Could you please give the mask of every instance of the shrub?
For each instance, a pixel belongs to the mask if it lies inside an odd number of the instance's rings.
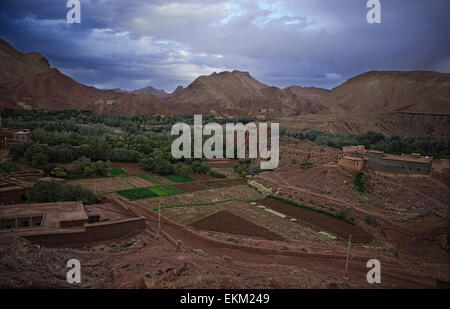
[[[226,175],[222,173],[212,170],[209,173],[210,176],[220,178],[226,178]]]
[[[57,181],[53,181],[49,183],[40,182],[35,183],[32,188],[27,189],[26,194],[27,201],[40,203],[51,202],[76,201],[81,201],[85,204],[92,204],[97,202],[97,196],[91,191],[82,187],[81,185],[63,184]]]
[[[88,158],[83,157],[78,160],[73,162],[74,169],[71,171],[70,175],[71,177],[80,178],[78,177],[88,178],[92,177],[95,173],[95,176],[107,176],[110,169],[110,163],[101,161],[93,162]]]
[[[195,173],[208,173],[210,170],[211,169],[209,165],[203,162],[199,161],[194,161],[192,164],[192,171]]]
[[[361,172],[358,172],[354,179],[354,181],[353,183],[356,190],[361,194],[365,194],[366,192],[366,184],[368,180],[368,176]]]
[[[40,167],[44,166],[48,164],[48,156],[40,152],[32,155],[32,160],[31,165],[34,167]]]
[[[13,172],[20,171],[21,169],[14,161],[10,160],[0,164],[0,170],[3,172],[8,174]]]
[[[50,175],[50,176],[58,178],[66,178],[68,174],[68,173],[66,169],[62,167],[55,167],[51,170]]]
[[[364,219],[367,224],[372,225],[376,225],[377,223],[377,221],[375,217],[368,215],[366,215]]]

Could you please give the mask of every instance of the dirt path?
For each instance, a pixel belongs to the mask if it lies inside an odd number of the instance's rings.
[[[162,217],[161,225],[161,229],[171,243],[175,246],[182,244],[182,246],[197,249],[201,249],[207,256],[224,258],[222,257],[226,256],[243,263],[254,263],[270,265],[281,265],[294,266],[306,269],[325,276],[329,276],[337,278],[342,278],[345,266],[345,254],[342,254],[342,248],[336,247],[336,254],[317,254],[285,252],[267,249],[256,248],[235,244],[229,244],[208,238],[193,231],[168,220]],[[423,277],[401,271],[402,266],[397,264],[384,258],[382,260],[382,287],[421,288],[429,288],[435,286],[435,280],[430,277]],[[366,276],[368,269],[365,264],[369,259],[374,258],[363,254],[359,251],[354,249],[349,267],[350,277],[350,281],[361,283],[363,286],[366,281]],[[146,216],[153,228],[156,227],[157,214],[135,203],[130,203]],[[366,287],[371,287],[367,283]]]

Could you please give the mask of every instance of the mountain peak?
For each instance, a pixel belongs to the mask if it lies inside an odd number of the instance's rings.
[[[134,91],[134,93],[151,94],[156,96],[159,98],[163,98],[169,96],[169,93],[168,93],[164,90],[163,89],[159,90],[151,86],[147,86],[147,87],[139,89]]]

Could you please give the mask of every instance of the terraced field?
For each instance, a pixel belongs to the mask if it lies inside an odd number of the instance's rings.
[[[168,196],[143,200],[137,201],[142,205],[151,209],[157,208],[160,202],[162,207],[166,206],[183,205],[202,205],[214,203],[222,201],[237,200],[244,200],[246,201],[262,199],[263,195],[247,185],[237,185],[235,186],[227,187],[187,193],[180,195]]]
[[[178,184],[181,183],[185,183],[194,182],[195,180],[189,177],[182,175],[172,174],[174,175],[168,175],[163,177],[173,182]]]
[[[353,243],[370,243],[372,239],[371,235],[357,225],[348,223],[333,217],[320,213],[300,207],[297,207],[279,200],[271,198],[267,198],[260,201],[260,203],[274,210],[296,219],[300,223],[308,226],[317,231],[325,231],[342,239],[340,240],[347,240],[351,234]]]
[[[151,174],[146,174],[137,176],[151,183],[158,185],[169,185],[174,183],[168,179],[157,175]]]
[[[198,229],[208,231],[214,231],[223,233],[247,236],[256,237],[265,239],[270,240],[282,240],[284,238],[272,232],[265,228],[252,223],[226,210],[222,210],[211,215],[196,222],[190,225]]]
[[[141,177],[137,176],[129,176],[124,178],[127,181],[135,187],[138,188],[142,188],[154,186],[156,185],[146,180]]]
[[[126,173],[122,168],[118,167],[113,167],[112,169],[111,167],[110,174],[112,177],[119,176],[127,175],[127,171]]]
[[[173,186],[170,185],[166,186],[156,186],[144,188],[135,188],[126,190],[122,190],[115,192],[118,194],[123,196],[128,199],[132,201],[143,199],[146,199],[154,197],[170,196],[184,193],[183,191]]]
[[[73,184],[79,184],[85,188],[91,190],[95,192],[101,193],[112,192],[120,190],[124,190],[133,188],[133,186],[129,183],[120,177],[110,177],[106,178],[88,179],[75,180],[71,180],[66,183]]]
[[[173,206],[161,209],[162,215],[180,224],[189,225],[220,211],[225,210],[254,224],[265,228],[282,237],[287,240],[305,243],[329,243],[334,241],[319,234],[314,230],[305,225],[299,224],[288,219],[284,219],[269,212],[263,210],[260,206],[259,202],[253,203],[238,201],[230,201],[226,202],[221,202],[213,204],[197,206]]]

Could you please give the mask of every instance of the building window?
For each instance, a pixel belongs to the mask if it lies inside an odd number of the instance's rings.
[[[25,228],[29,226],[29,222],[28,219],[18,219],[18,226],[22,228]]]
[[[1,221],[0,228],[3,229],[8,229],[15,228],[15,219],[2,219]]]

